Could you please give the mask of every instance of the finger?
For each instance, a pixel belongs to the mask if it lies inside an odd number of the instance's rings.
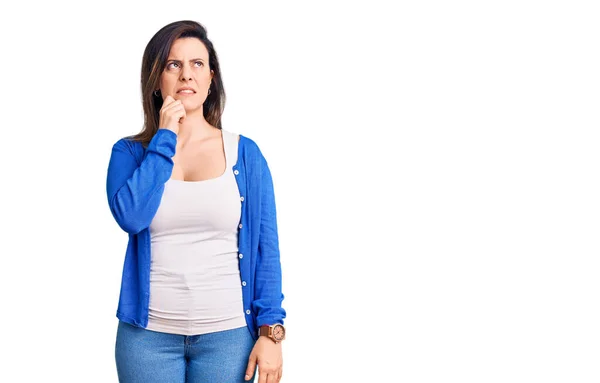
[[[182,106],[182,110],[179,111],[179,110],[175,112],[176,116],[177,116],[181,119],[179,120],[185,119],[186,115],[185,108],[184,110]]]
[[[162,118],[173,118],[178,117],[176,118],[182,117],[185,115],[185,111],[183,107],[184,106],[180,107],[175,107],[171,109],[170,109],[163,113]]]
[[[249,362],[247,367],[245,376],[245,380],[250,380],[254,373],[256,366],[256,358],[254,355],[250,355]]]
[[[258,373],[259,374],[259,378],[258,383],[267,383],[267,379],[268,373],[265,371],[259,366]]]
[[[183,107],[183,105],[180,100],[175,100],[169,104],[165,105],[161,108],[162,112],[176,108],[180,106]]]
[[[163,104],[160,109],[161,113],[170,108],[177,105],[181,104],[181,102],[180,100],[176,100],[172,98],[171,97],[170,101],[164,101]]]
[[[282,369],[281,367],[278,371],[278,375],[277,382],[279,383],[281,381],[282,375]]]
[[[277,372],[275,371],[271,372],[267,375],[267,383],[276,383],[277,381]]]
[[[183,107],[179,108],[180,107],[175,107],[177,108],[170,109],[162,114],[161,118],[164,119],[178,119],[184,117],[185,117],[185,111]]]
[[[172,103],[174,100],[171,96],[167,96],[162,102],[161,109],[162,109]]]

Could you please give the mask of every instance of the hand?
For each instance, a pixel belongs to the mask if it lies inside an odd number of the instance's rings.
[[[183,105],[180,100],[176,100],[169,95],[164,99],[163,104],[159,112],[160,118],[158,128],[165,128],[170,130],[177,134],[179,129],[179,125],[186,116],[186,113]]]
[[[254,346],[249,358],[249,362],[247,367],[245,380],[248,380],[252,377],[257,364],[259,377],[258,383],[277,383],[280,381],[282,374],[282,352],[281,343],[277,343],[277,344],[265,336],[260,336]]]

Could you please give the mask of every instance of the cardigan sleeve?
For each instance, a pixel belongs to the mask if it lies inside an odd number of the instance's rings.
[[[177,135],[168,129],[159,129],[150,142],[144,157],[139,165],[135,155],[134,143],[123,138],[114,144],[108,166],[106,187],[108,200],[111,212],[120,227],[127,233],[136,234],[149,226],[158,208],[164,189],[165,182],[170,178],[174,164],[172,158],[175,154]]]
[[[284,296],[282,292],[282,279],[275,200],[272,176],[266,159],[260,153],[261,175],[261,213],[257,263],[255,274],[255,299],[252,306],[257,313],[257,327],[278,323],[282,324],[287,312],[281,307]]]

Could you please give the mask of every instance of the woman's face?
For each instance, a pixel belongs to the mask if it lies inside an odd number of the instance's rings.
[[[178,38],[172,45],[167,61],[166,66],[161,75],[160,82],[160,89],[163,100],[169,95],[177,100],[181,100],[186,110],[191,111],[201,108],[206,99],[209,87],[214,73],[209,67],[209,57],[207,49],[198,38]],[[181,88],[192,88],[189,90],[185,90]]]

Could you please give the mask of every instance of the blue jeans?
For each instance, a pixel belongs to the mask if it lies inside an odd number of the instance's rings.
[[[249,357],[255,342],[246,326],[240,328],[199,335],[189,336],[157,332],[141,328],[119,321],[118,325],[115,350],[116,363],[119,382],[124,383],[194,383],[198,382],[205,383],[248,383],[244,379]]]

